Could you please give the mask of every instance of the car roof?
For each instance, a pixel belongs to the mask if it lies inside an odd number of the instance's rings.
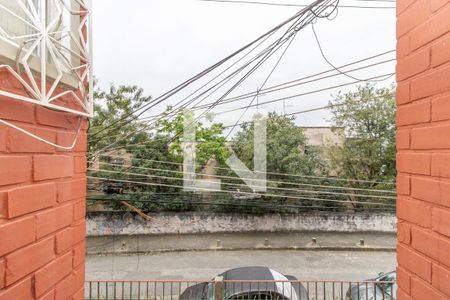
[[[270,268],[262,266],[250,266],[248,267],[241,267],[228,270],[220,275],[225,280],[274,280],[273,274]]]
[[[379,275],[379,276],[375,279],[379,281],[380,280],[385,277],[390,277],[392,278],[388,280],[395,280],[396,276],[396,271],[392,271],[390,272],[384,273]]]
[[[233,298],[237,296],[253,293],[267,294],[266,293],[276,294],[280,297],[287,299],[297,299],[296,294],[296,287],[292,288],[290,282],[282,283],[270,282],[274,280],[289,280],[285,276],[267,267],[261,266],[251,266],[247,267],[242,267],[229,270],[219,275],[223,277],[224,280],[229,280],[233,282],[225,282],[224,286],[226,298]],[[240,281],[250,281],[248,282],[239,282]],[[234,282],[234,280],[238,281]]]

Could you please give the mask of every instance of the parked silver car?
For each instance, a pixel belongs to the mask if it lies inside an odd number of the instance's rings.
[[[291,300],[308,300],[307,292],[304,286],[299,282],[294,282],[298,279],[293,276],[284,275],[267,267],[254,266],[256,267],[244,267],[232,269],[220,274],[224,281],[224,293],[223,298],[229,300],[237,299],[244,300],[272,300],[276,299]],[[180,296],[179,300],[209,300],[214,298],[214,284],[210,282],[203,282],[186,288]]]
[[[387,273],[380,273],[378,277],[371,279],[365,280],[371,283],[357,283],[352,284],[347,292],[346,297],[347,300],[373,300],[377,299],[394,300],[396,299],[396,292],[397,286],[395,282],[396,280],[396,275],[395,271]]]

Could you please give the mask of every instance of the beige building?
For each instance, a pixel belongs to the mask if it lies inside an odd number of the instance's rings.
[[[114,150],[107,152],[105,152],[101,155],[95,158],[92,162],[90,168],[95,169],[100,169],[103,167],[102,162],[106,162],[109,164],[113,164],[119,166],[127,167],[131,167],[132,163],[133,156],[130,152],[129,154],[125,149],[117,149],[119,150]],[[107,160],[103,159],[105,158],[109,158]]]
[[[330,147],[335,146],[339,146],[343,144],[345,138],[342,128],[326,127],[301,127],[304,131],[304,133],[307,138],[307,143],[305,149],[301,149],[305,152],[307,152],[309,147],[313,147],[319,150],[320,156],[323,161],[328,162],[330,161],[330,154],[329,156]],[[335,170],[331,170],[329,174],[331,176],[336,176]]]
[[[343,129],[339,128],[327,127],[301,127],[304,131],[304,133],[308,140],[307,145],[312,146],[322,147],[334,145],[342,145],[344,140]]]

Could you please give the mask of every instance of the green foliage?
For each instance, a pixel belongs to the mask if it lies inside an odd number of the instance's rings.
[[[278,212],[298,212],[301,206],[313,205],[313,202],[307,199],[312,198],[311,193],[302,191],[294,184],[303,182],[304,178],[293,176],[280,175],[282,174],[311,175],[321,175],[325,173],[326,167],[320,158],[318,149],[307,147],[307,139],[302,128],[295,125],[294,118],[278,115],[275,113],[269,113],[266,120],[267,160],[267,179],[271,181],[267,183],[269,194],[284,195],[289,195],[297,197],[305,197],[302,200],[290,199],[280,197],[264,196],[264,201]],[[239,158],[249,169],[253,169],[254,130],[253,123],[245,123],[235,137],[233,141],[233,149]],[[326,202],[322,202],[318,204],[326,207]],[[293,185],[285,182],[293,182]],[[275,190],[272,188],[282,188]]]
[[[120,183],[126,194],[105,196],[116,199],[108,203],[115,209],[126,209],[119,200],[134,200],[133,205],[145,211],[178,211],[207,210],[217,212],[263,213],[268,212],[288,213],[326,208],[340,211],[344,205],[335,202],[317,201],[317,199],[360,202],[373,199],[360,197],[358,193],[344,190],[337,185],[377,189],[388,189],[393,186],[360,182],[349,183],[322,178],[328,176],[330,168],[341,178],[381,181],[393,180],[395,176],[395,104],[393,88],[376,89],[373,85],[366,85],[351,93],[337,95],[331,103],[335,129],[343,138],[343,144],[332,146],[329,150],[330,166],[325,163],[323,149],[309,147],[303,129],[296,126],[293,118],[270,113],[267,118],[267,174],[269,194],[299,197],[300,199],[266,196],[241,199],[230,193],[195,193],[182,191],[183,179],[182,167],[183,157],[182,147],[184,124],[193,124],[196,132],[196,160],[198,173],[213,157],[217,162],[217,175],[236,177],[235,173],[224,164],[232,150],[249,169],[253,171],[254,139],[253,122],[243,124],[240,131],[228,142],[223,134],[224,128],[221,123],[213,123],[207,126],[200,122],[194,122],[194,116],[183,112],[170,117],[170,107],[163,113],[164,117],[150,126],[138,118],[128,118],[126,122],[118,122],[122,126],[109,128],[94,137],[91,136],[149,102],[151,97],[145,96],[142,90],[135,86],[113,86],[107,91],[96,90],[95,114],[91,121],[89,144],[90,150],[94,152],[114,143],[113,149],[125,149],[127,154],[131,155],[131,166],[100,164],[102,170],[92,173],[96,176],[147,184]],[[252,192],[239,178],[221,178],[223,190]],[[111,156],[118,152],[102,152],[101,161],[111,163]],[[363,209],[366,207],[355,203],[354,207]],[[331,189],[325,190],[320,185],[326,185]],[[337,195],[323,191],[342,193]]]
[[[95,102],[94,109],[94,116],[90,121],[89,134],[94,134],[108,126],[120,120],[135,110],[138,109],[153,99],[143,94],[143,89],[136,86],[123,86],[116,87],[112,84],[107,92],[97,89],[94,93]],[[108,130],[101,133],[89,140],[89,147],[90,151],[95,151],[119,140],[117,145],[125,145],[133,143],[141,142],[147,139],[147,133],[143,130],[146,126],[143,122],[136,119],[132,119],[125,122],[120,122],[121,127],[111,131]],[[130,135],[128,134],[139,131],[141,133]]]
[[[330,103],[335,107],[332,109],[334,126],[345,129],[339,133],[347,135],[343,147],[338,147],[334,149],[333,161],[340,175],[345,178],[358,178],[366,180],[373,180],[390,178],[394,178],[395,174],[395,93],[393,88],[384,88],[376,89],[373,85],[359,86],[357,91],[338,95],[335,100]]]
[[[133,194],[133,200],[153,199],[153,202],[136,202],[137,207],[151,211],[160,209],[165,210],[181,211],[192,208],[191,205],[181,203],[186,199],[193,197],[192,193],[183,193],[180,188],[170,186],[183,186],[182,171],[183,153],[181,147],[185,117],[185,113],[180,113],[172,118],[163,118],[152,126],[137,118],[128,118],[126,122],[119,122],[120,128],[113,127],[105,130],[89,140],[90,151],[95,152],[114,142],[118,141],[111,149],[100,153],[100,161],[108,163],[99,165],[103,171],[94,172],[95,176],[111,179],[111,183],[122,186],[126,193]],[[95,94],[96,102],[89,132],[91,136],[97,132],[118,121],[150,101],[151,97],[143,95],[143,90],[134,86],[121,86],[117,88],[112,85],[108,91],[97,90]],[[229,154],[225,146],[225,139],[222,134],[223,128],[222,124],[215,123],[208,127],[200,123],[195,123],[198,142],[196,146],[196,160],[199,165],[203,165],[212,157],[216,158],[219,163],[223,163]],[[132,156],[131,167],[110,165],[113,156],[118,156],[117,148],[125,151]],[[117,183],[112,180],[122,180],[143,182],[148,184]],[[111,204],[116,209],[125,209],[116,201]],[[158,199],[168,200],[162,204],[157,204],[156,199],[153,195],[158,195]],[[171,108],[168,107],[164,115],[168,115]],[[120,198],[128,196],[115,195]],[[101,186],[96,188],[101,191]]]
[[[345,136],[343,145],[334,147],[330,150],[332,166],[337,172],[339,177],[353,179],[377,181],[393,181],[396,175],[395,166],[396,147],[395,142],[395,113],[396,109],[395,100],[395,88],[377,88],[373,85],[368,84],[358,87],[357,91],[344,94],[338,94],[330,104],[334,105],[332,110],[334,123],[339,134]],[[357,187],[372,187],[383,188],[380,184],[352,183],[351,185]],[[389,188],[393,186],[385,186]]]
[[[306,175],[322,173],[325,167],[319,158],[317,149],[310,148],[306,153],[305,151],[307,139],[302,128],[295,125],[293,118],[278,115],[275,113],[269,113],[266,120],[267,148],[267,170],[274,173],[289,173],[301,175]],[[243,124],[240,133],[239,131],[233,141],[233,149],[241,161],[249,168],[253,170],[253,150],[254,145],[253,141],[254,135],[253,122]],[[273,174],[267,177],[274,179],[283,178]]]
[[[196,163],[202,166],[206,164],[209,159],[214,158],[221,164],[223,165],[229,155],[229,152],[226,147],[226,138],[222,135],[223,131],[223,125],[220,123],[213,123],[208,128],[194,118],[193,114],[186,112],[181,112],[171,119],[163,119],[158,123],[157,136],[171,136],[172,138],[169,149],[173,153],[177,153],[177,161],[182,163],[182,149],[181,147],[184,127],[185,125],[194,127],[196,136]]]

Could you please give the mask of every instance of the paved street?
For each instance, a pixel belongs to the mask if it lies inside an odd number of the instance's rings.
[[[244,251],[210,251],[188,252],[172,252],[144,255],[121,256],[117,255],[95,256],[87,255],[87,280],[112,279],[136,280],[153,279],[180,280],[209,279],[226,270],[234,267],[256,265],[266,265],[285,274],[293,275],[300,279],[308,280],[321,279],[352,280],[360,280],[374,277],[380,272],[394,270],[396,265],[395,252],[350,251],[309,251],[287,250],[248,250]]]

